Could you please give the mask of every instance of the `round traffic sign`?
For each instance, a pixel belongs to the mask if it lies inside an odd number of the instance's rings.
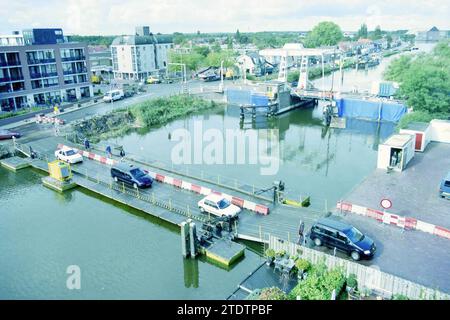
[[[381,205],[384,209],[388,209],[392,207],[392,203],[391,200],[387,199],[382,199],[380,203]]]

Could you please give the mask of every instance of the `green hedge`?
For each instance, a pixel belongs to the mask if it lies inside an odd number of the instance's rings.
[[[296,299],[297,295],[303,300],[330,300],[333,290],[336,290],[336,296],[338,296],[343,289],[346,279],[341,269],[327,270],[326,266],[322,263],[320,263],[311,267],[306,280],[299,282],[297,286],[293,288],[289,295],[291,299]]]

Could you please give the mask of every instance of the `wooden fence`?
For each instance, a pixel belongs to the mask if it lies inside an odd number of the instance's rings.
[[[371,290],[377,294],[386,298],[390,298],[394,295],[399,294],[404,295],[411,299],[440,300],[450,300],[450,295],[421,285],[381,271],[373,267],[368,267],[352,261],[347,260],[289,242],[270,235],[269,238],[269,247],[277,251],[285,250],[290,255],[299,255],[313,264],[323,262],[330,269],[341,267],[346,275],[355,274],[357,278],[359,288]]]

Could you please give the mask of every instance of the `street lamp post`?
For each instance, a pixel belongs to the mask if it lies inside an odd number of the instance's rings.
[[[223,68],[224,60],[222,60],[221,63],[220,69],[221,77],[221,81],[219,91],[223,92],[224,86],[224,79]]]

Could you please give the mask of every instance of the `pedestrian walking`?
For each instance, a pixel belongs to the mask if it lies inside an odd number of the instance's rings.
[[[125,152],[123,148],[121,148],[120,153],[120,154],[121,159],[122,161],[125,156]]]
[[[303,221],[301,219],[299,227],[299,238],[298,243],[300,244],[304,244],[304,228],[305,226]]]
[[[84,138],[84,146],[86,150],[89,150],[90,148],[90,143],[88,139],[86,138]]]
[[[112,158],[112,154],[111,147],[108,145],[106,148],[106,152],[108,157],[111,158]]]

